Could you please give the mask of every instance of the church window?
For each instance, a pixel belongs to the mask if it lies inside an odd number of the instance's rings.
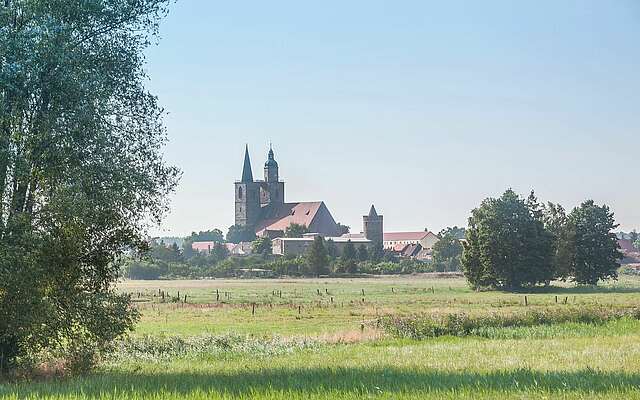
[[[241,186],[238,190],[238,198],[241,199],[243,198],[243,190]]]

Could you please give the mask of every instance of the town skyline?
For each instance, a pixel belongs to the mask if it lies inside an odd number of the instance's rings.
[[[166,159],[183,170],[183,178],[172,200],[171,211],[157,235],[186,235],[192,231],[216,227],[225,231],[234,222],[229,183],[238,179],[245,142],[253,159],[263,159],[271,141],[282,165],[282,175],[290,187],[289,198],[296,201],[326,200],[336,220],[355,228],[372,201],[385,216],[389,230],[441,229],[453,225],[466,225],[470,211],[485,198],[498,196],[510,187],[524,196],[533,188],[541,200],[557,202],[569,210],[588,198],[611,207],[622,230],[640,229],[639,188],[632,184],[640,141],[637,106],[640,102],[640,79],[635,72],[640,62],[634,38],[639,35],[637,3],[623,1],[605,5],[596,2],[524,4],[515,9],[500,1],[481,5],[408,2],[393,6],[375,2],[340,5],[340,15],[333,14],[329,3],[307,9],[284,4],[246,8],[233,4],[185,4],[173,8],[160,29],[163,40],[148,51],[150,88],[168,112]]]

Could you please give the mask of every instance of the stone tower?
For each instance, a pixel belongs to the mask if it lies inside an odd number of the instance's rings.
[[[260,205],[277,204],[284,204],[284,182],[279,181],[279,169],[278,164],[275,159],[273,150],[270,145],[268,157],[264,167],[264,182],[262,185]]]
[[[366,239],[371,241],[375,244],[383,244],[383,216],[377,214],[374,205],[372,205],[368,215],[363,216],[363,231]]]
[[[242,173],[242,177],[240,181],[235,182],[235,224],[242,226],[255,226],[259,219],[261,210],[260,203],[260,183],[254,181],[252,172],[250,159],[247,145],[245,152],[243,169]]]

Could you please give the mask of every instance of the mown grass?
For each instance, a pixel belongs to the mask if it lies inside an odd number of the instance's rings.
[[[119,344],[116,354],[102,363],[94,375],[0,385],[0,399],[192,399],[354,399],[369,398],[392,399],[536,399],[547,398],[578,399],[640,399],[640,321],[627,318],[591,323],[558,321],[552,324],[514,327],[476,327],[476,336],[457,337],[445,336],[421,340],[380,337],[372,324],[360,325],[383,315],[409,316],[418,313],[464,313],[475,316],[488,312],[515,313],[548,307],[563,309],[587,307],[640,307],[640,280],[627,279],[600,289],[563,287],[527,294],[528,306],[524,306],[523,294],[471,292],[461,280],[437,280],[421,278],[385,278],[381,279],[345,280],[166,282],[127,282],[122,290],[157,290],[159,284],[170,291],[179,290],[193,297],[192,304],[160,304],[151,296],[142,304],[143,319],[134,335]],[[232,298],[218,303],[210,301],[215,287],[232,291]],[[356,338],[355,343],[345,344],[326,339],[328,334]],[[568,305],[556,304],[555,295],[568,298]],[[251,305],[254,301],[260,305],[253,316]],[[284,297],[272,295],[280,287]],[[365,303],[361,301],[363,287],[365,291]]]

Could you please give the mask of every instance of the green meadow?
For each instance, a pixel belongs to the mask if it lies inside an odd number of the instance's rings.
[[[624,318],[597,324],[572,322],[522,327],[496,327],[485,330],[481,336],[446,336],[414,340],[392,336],[376,323],[380,317],[459,313],[474,315],[493,313],[512,313],[568,307],[640,307],[640,279],[628,277],[596,287],[577,287],[564,283],[524,293],[472,292],[463,279],[423,276],[337,279],[155,281],[128,281],[120,283],[119,290],[131,293],[142,316],[136,330],[117,347],[114,354],[103,360],[98,371],[89,376],[45,379],[0,385],[0,397],[11,399],[118,399],[309,399],[320,398],[345,399],[366,398],[395,399],[421,398],[527,399],[640,398],[640,320]]]

